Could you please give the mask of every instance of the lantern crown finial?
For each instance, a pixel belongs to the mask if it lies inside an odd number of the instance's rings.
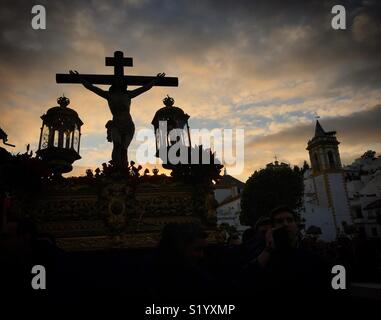
[[[57,99],[57,103],[61,106],[59,107],[67,107],[70,103],[70,99],[69,99],[63,95],[64,96],[62,96]]]
[[[173,106],[175,100],[171,97],[168,94],[163,100],[163,102],[165,106],[169,107]]]

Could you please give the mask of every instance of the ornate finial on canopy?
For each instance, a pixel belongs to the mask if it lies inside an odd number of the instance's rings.
[[[67,107],[70,103],[70,99],[69,99],[63,95],[63,96],[58,98],[57,101],[57,102],[60,106],[61,107]]]
[[[171,97],[168,94],[163,100],[163,102],[166,107],[170,107],[174,105],[175,100]]]

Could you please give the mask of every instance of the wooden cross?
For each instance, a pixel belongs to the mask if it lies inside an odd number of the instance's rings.
[[[123,77],[124,75],[124,66],[127,66],[132,67],[133,65],[133,59],[131,58],[124,57],[123,52],[119,51],[115,51],[114,53],[114,57],[106,57],[105,60],[105,65],[108,66],[114,66],[114,75],[119,77]]]
[[[89,83],[95,84],[112,85],[117,78],[122,78],[125,84],[135,86],[142,86],[150,82],[156,78],[156,76],[128,76],[124,75],[124,66],[133,67],[133,59],[128,57],[124,57],[123,51],[115,51],[113,57],[105,57],[105,66],[114,66],[114,75],[81,74],[80,79],[78,76],[70,74],[56,74],[56,83],[81,83],[81,79],[87,80]],[[173,87],[178,86],[178,77],[162,77],[156,82],[155,86],[169,86]]]

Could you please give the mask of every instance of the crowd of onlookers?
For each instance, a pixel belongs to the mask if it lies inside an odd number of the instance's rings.
[[[164,227],[158,247],[150,250],[95,252],[82,252],[72,253],[63,251],[56,246],[54,237],[47,234],[37,234],[33,223],[28,221],[8,223],[7,232],[1,235],[0,246],[1,283],[3,288],[30,290],[31,266],[38,264],[42,265],[47,269],[48,288],[57,293],[61,293],[74,288],[86,290],[90,288],[123,290],[128,287],[128,292],[156,299],[195,296],[199,298],[213,296],[245,296],[273,294],[288,296],[292,291],[292,296],[310,293],[328,296],[333,293],[331,284],[332,276],[332,266],[339,264],[346,268],[347,281],[380,282],[380,243],[360,238],[351,239],[343,237],[329,244],[312,237],[301,238],[296,215],[288,207],[278,207],[266,218],[261,218],[254,227],[247,230],[242,237],[232,234],[226,244],[209,244],[207,232],[198,224],[169,224]]]

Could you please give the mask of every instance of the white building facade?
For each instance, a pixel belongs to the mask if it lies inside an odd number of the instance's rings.
[[[340,234],[344,234],[347,227],[353,224],[348,194],[346,186],[345,173],[342,167],[336,135],[335,131],[325,132],[318,120],[315,129],[315,135],[308,143],[307,149],[309,153],[311,164],[311,169],[307,170],[304,175],[305,192],[304,201],[304,209],[301,214],[305,221],[305,227],[315,226],[321,229],[321,239],[327,241],[334,241]]]
[[[367,151],[364,155],[354,161],[351,165],[344,167],[346,175],[348,193],[352,214],[356,226],[359,232],[369,238],[381,238],[381,156],[375,157],[375,152],[371,151]]]
[[[237,179],[229,175],[227,175],[225,170],[223,177],[219,182],[215,184],[215,188],[214,192],[218,205],[216,209],[217,215],[217,225],[220,225],[224,223],[229,225],[235,227],[240,234],[249,227],[245,226],[242,226],[240,222],[241,206],[241,194],[243,190],[245,184]]]

